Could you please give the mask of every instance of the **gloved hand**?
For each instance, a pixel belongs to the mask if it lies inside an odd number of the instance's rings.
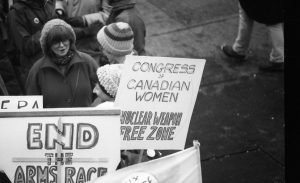
[[[105,13],[101,11],[100,12],[84,15],[83,18],[87,23],[88,26],[90,26],[95,23],[100,23],[104,25],[106,21],[108,18],[108,14]]]
[[[84,29],[85,35],[86,36],[96,36],[98,32],[103,26],[103,24],[98,22],[99,23],[95,23]]]
[[[73,27],[87,27],[87,25],[83,18],[84,17],[78,16],[80,17],[74,17],[66,18],[66,19],[65,21]]]

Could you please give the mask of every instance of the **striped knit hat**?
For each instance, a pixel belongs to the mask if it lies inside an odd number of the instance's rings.
[[[116,22],[118,23],[113,23],[108,25],[101,28],[97,35],[97,39],[100,44],[103,48],[105,50],[113,55],[118,56],[123,56],[127,55],[131,53],[133,49],[133,32],[129,24],[122,22]]]

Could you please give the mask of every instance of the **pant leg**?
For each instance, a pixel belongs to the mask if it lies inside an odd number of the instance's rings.
[[[234,43],[232,47],[234,51],[236,51],[238,54],[245,55],[249,47],[250,42],[251,38],[251,34],[253,29],[254,20],[251,19],[242,8],[239,3],[239,19],[238,34]]]
[[[284,38],[283,27],[283,23],[280,23],[278,24],[266,26],[268,27],[269,34],[271,39],[272,49],[270,55],[270,61],[273,62],[284,62]]]

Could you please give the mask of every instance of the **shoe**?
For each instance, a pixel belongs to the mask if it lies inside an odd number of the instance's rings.
[[[279,72],[284,71],[284,62],[277,63],[275,62],[269,62],[268,64],[259,66],[259,68],[261,71],[270,72]]]
[[[245,59],[246,55],[241,55],[236,52],[232,49],[232,46],[228,45],[222,45],[221,48],[222,50],[227,56],[232,57],[238,59]]]

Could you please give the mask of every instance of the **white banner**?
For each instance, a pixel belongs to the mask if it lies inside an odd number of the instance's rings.
[[[39,95],[37,96],[0,96],[0,112],[13,111],[30,111],[40,109],[44,108],[43,107],[43,96]]]
[[[84,109],[78,110],[62,111],[58,109],[52,109],[33,113],[14,113],[19,117],[5,117],[1,116],[0,121],[0,170],[4,170],[12,182],[24,183],[29,182],[81,183],[104,175],[115,170],[120,160],[120,133],[119,110],[112,111],[102,110],[95,110],[89,111]]]
[[[129,166],[116,171],[114,173],[108,174],[104,176],[91,181],[91,183],[202,183],[201,163],[200,154],[200,144],[195,140],[194,146],[189,148],[167,156],[157,159],[150,161]]]

